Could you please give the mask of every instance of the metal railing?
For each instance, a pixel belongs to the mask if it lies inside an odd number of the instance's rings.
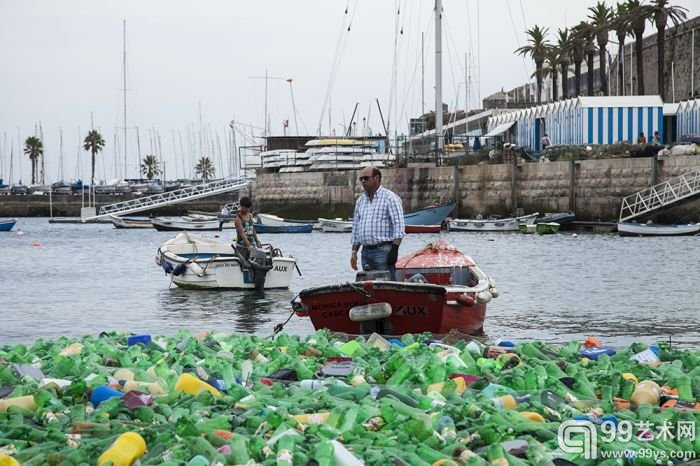
[[[220,180],[195,186],[130,200],[100,207],[98,215],[89,217],[82,218],[83,222],[94,220],[112,215],[121,215],[145,211],[157,208],[163,206],[176,204],[191,200],[237,190],[244,188],[249,184],[249,180],[230,179],[225,180]]]
[[[653,211],[660,208],[677,202],[695,195],[700,194],[700,168],[689,172],[623,198],[620,213],[619,221],[623,222]]]

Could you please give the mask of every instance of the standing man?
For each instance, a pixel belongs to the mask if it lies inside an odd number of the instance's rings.
[[[390,270],[391,279],[395,280],[395,265],[397,261],[399,246],[405,234],[405,225],[401,200],[395,193],[381,186],[381,171],[373,166],[367,166],[361,171],[359,179],[365,192],[357,199],[353,217],[351,267],[357,271],[357,253],[362,245],[361,262],[363,270]]]

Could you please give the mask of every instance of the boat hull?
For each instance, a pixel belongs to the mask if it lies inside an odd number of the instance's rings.
[[[519,217],[500,219],[453,219],[449,221],[449,229],[455,231],[519,231],[519,224],[531,225],[534,224],[538,213],[528,215]]]
[[[465,334],[477,335],[481,334],[486,313],[486,305],[499,294],[492,279],[479,269],[472,259],[445,242],[428,243],[424,248],[401,258],[396,264],[396,281],[388,281],[389,273],[380,271],[360,272],[355,283],[336,284],[303,289],[292,303],[297,315],[309,317],[316,329],[325,329],[352,334],[366,334],[377,333],[387,335],[428,332],[438,335],[447,334],[453,329]]]
[[[256,233],[311,233],[313,229],[313,224],[293,224],[273,226],[269,225],[261,225],[259,224],[254,226]]]
[[[404,213],[404,221],[406,225],[440,225],[454,209],[456,204],[452,203],[443,205],[427,207],[423,209],[411,212]]]
[[[205,238],[187,233],[182,233],[176,237],[168,241],[160,247],[156,256],[156,264],[164,270],[169,281],[181,288],[192,289],[256,289],[254,271],[249,267],[244,267],[230,244]],[[284,289],[289,288],[296,262],[294,258],[281,256],[271,257],[271,266],[265,275],[263,289]]]
[[[348,221],[330,219],[320,218],[319,217],[318,222],[322,231],[330,233],[348,233],[352,232],[352,222]]]
[[[13,220],[0,220],[0,232],[8,232],[12,230],[17,221],[16,219],[11,219]]]
[[[315,328],[353,334],[366,334],[374,332],[386,335],[401,335],[407,333],[415,333],[430,332],[437,335],[449,333],[453,329],[469,335],[479,334],[482,330],[486,312],[486,304],[476,304],[469,307],[455,300],[462,292],[448,292],[449,287],[398,282],[365,281],[350,284],[322,286],[302,291],[299,296]],[[353,307],[382,302],[390,304],[392,312],[390,317],[379,321],[356,322],[350,319],[350,311]]]
[[[558,223],[561,225],[568,224],[575,220],[576,217],[574,211],[565,211],[557,213],[546,214],[542,217],[537,218],[534,223],[549,223],[553,222]]]
[[[150,218],[135,218],[114,216],[110,216],[111,221],[115,228],[125,229],[148,228],[153,228]]]
[[[435,225],[405,225],[405,233],[439,233],[442,227],[439,223]]]
[[[217,220],[188,220],[171,218],[151,218],[150,220],[153,227],[159,231],[216,231],[220,230],[220,222]]]
[[[669,225],[657,224],[648,224],[628,223],[618,223],[618,232],[620,236],[684,236],[695,235],[700,232],[700,223],[694,224],[673,224]]]
[[[541,235],[546,234],[554,234],[558,232],[560,228],[560,224],[555,222],[549,222],[547,223],[537,223],[535,226],[536,233]]]

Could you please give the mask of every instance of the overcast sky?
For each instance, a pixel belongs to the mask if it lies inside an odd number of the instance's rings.
[[[359,126],[364,118],[373,133],[385,133],[376,102],[378,98],[389,131],[406,132],[408,119],[434,109],[434,69],[435,33],[432,0],[315,0],[160,0],[0,0],[0,178],[10,179],[10,155],[13,151],[12,181],[30,182],[29,158],[18,153],[18,139],[22,142],[41,124],[45,147],[47,180],[90,178],[89,156],[78,145],[92,125],[101,131],[107,144],[97,163],[96,178],[137,177],[139,160],[153,152],[164,158],[168,178],[187,177],[200,153],[213,158],[218,175],[228,175],[231,164],[226,158],[231,137],[229,122],[236,120],[236,144],[254,144],[243,135],[261,135],[265,124],[265,73],[269,78],[267,101],[271,135],[283,135],[283,121],[288,120],[287,134],[316,134],[343,133],[357,103]],[[550,33],[584,19],[595,0],[443,0],[443,100],[452,109],[466,106],[465,87],[469,87],[469,108],[476,108],[484,96],[525,83],[534,69],[532,63],[512,53],[526,41],[524,30],[536,24],[550,28]],[[114,130],[123,127],[123,20],[126,24],[127,96],[127,153],[125,162],[123,130]],[[700,12],[699,0],[677,0],[673,3],[689,8],[691,18]],[[424,101],[421,97],[421,36],[424,41]],[[469,86],[465,86],[465,55],[469,64]],[[59,139],[62,128],[63,156]],[[137,127],[140,150],[136,147]]]

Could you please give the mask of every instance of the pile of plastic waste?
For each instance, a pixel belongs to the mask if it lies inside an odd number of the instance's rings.
[[[622,349],[609,348],[594,339],[557,346],[529,342],[485,344],[472,340],[432,340],[424,335],[408,335],[388,341],[378,335],[345,341],[322,331],[305,338],[280,333],[273,339],[214,333],[196,335],[184,331],[170,337],[111,333],[79,339],[39,340],[33,345],[0,346],[0,465],[142,464],[191,465],[229,464],[408,465],[438,465],[667,464],[700,457],[700,436],[696,435],[700,411],[700,351],[638,344]]]

